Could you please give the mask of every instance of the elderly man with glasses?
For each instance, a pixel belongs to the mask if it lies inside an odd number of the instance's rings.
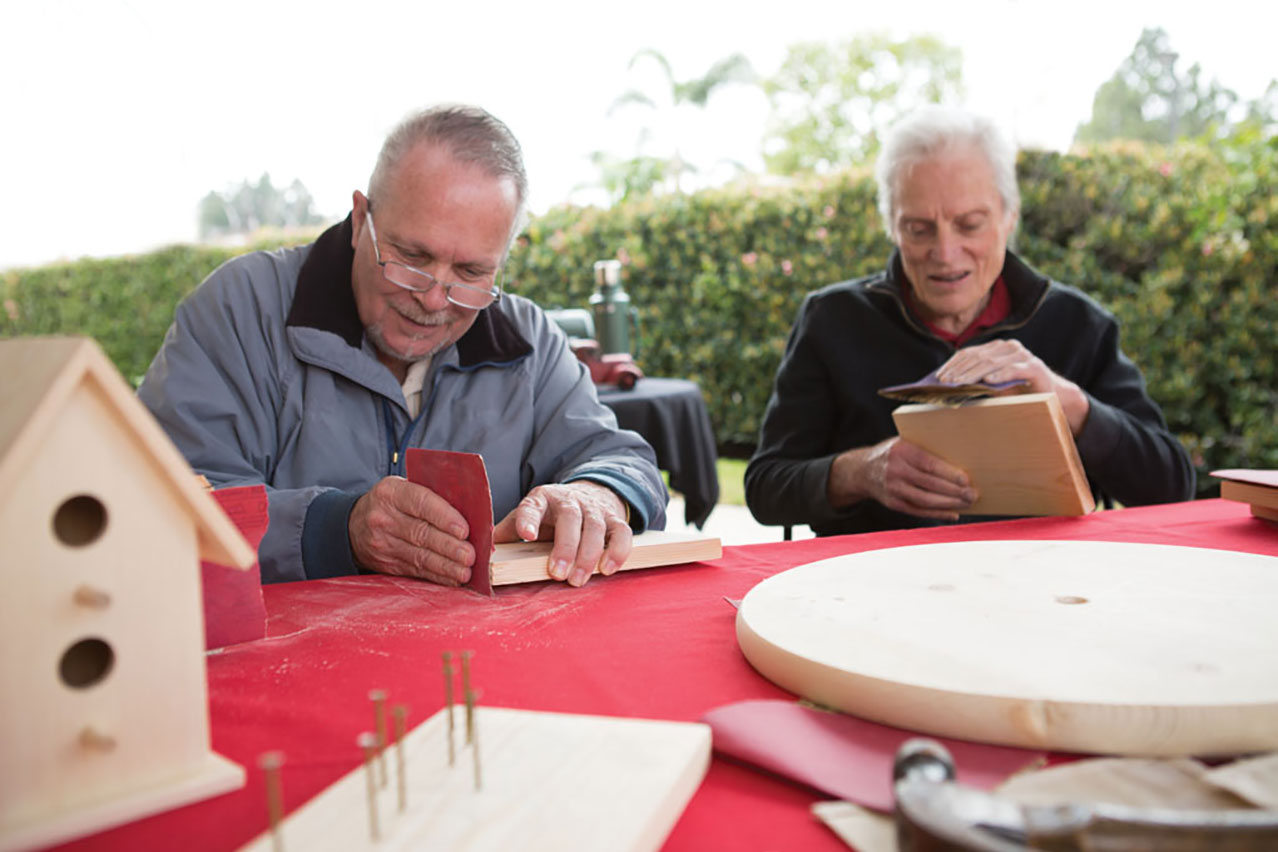
[[[197,471],[216,485],[265,483],[270,499],[270,525],[259,551],[264,581],[300,580],[370,571],[419,577],[450,586],[466,582],[476,558],[462,514],[433,491],[403,479],[406,449],[413,447],[480,453],[491,484],[496,541],[553,539],[551,574],[574,585],[584,584],[596,566],[607,575],[629,555],[632,533],[663,526],[666,495],[651,449],[635,433],[619,430],[556,326],[530,301],[501,292],[500,269],[523,218],[528,184],[518,144],[504,124],[476,107],[440,107],[411,116],[387,136],[365,194],[355,191],[352,215],[307,246],[239,257],[218,268],[183,304],[138,393]]]

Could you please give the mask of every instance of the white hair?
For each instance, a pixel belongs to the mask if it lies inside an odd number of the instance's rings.
[[[520,145],[507,125],[481,108],[467,105],[441,105],[410,114],[387,135],[368,184],[368,198],[375,200],[385,191],[394,170],[406,153],[421,143],[437,144],[445,148],[458,161],[477,165],[494,178],[512,180],[515,189],[517,206],[511,237],[512,242],[521,229],[527,205],[528,181]]]
[[[1014,215],[1019,212],[1020,197],[1016,176],[1016,150],[990,119],[951,107],[927,105],[905,116],[891,128],[880,152],[875,169],[878,192],[878,207],[889,236],[894,233],[896,195],[905,172],[915,164],[956,148],[974,147],[984,155],[991,167],[996,188],[1002,199],[1005,214]]]

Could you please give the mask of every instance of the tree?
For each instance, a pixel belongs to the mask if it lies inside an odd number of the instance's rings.
[[[302,227],[321,223],[324,218],[314,213],[312,196],[300,180],[295,180],[285,188],[275,188],[268,174],[264,173],[254,185],[246,180],[221,192],[211,191],[199,203],[199,232],[201,241],[236,234],[250,234],[264,227]]]
[[[1120,138],[1167,144],[1182,138],[1214,138],[1228,131],[1231,123],[1231,113],[1238,101],[1238,94],[1214,81],[1203,82],[1201,66],[1196,62],[1183,74],[1176,69],[1180,56],[1171,47],[1167,33],[1160,28],[1145,28],[1132,51],[1110,79],[1100,86],[1094,98],[1091,119],[1078,127],[1074,142],[1086,144]]]
[[[656,99],[640,89],[629,89],[613,101],[608,110],[610,117],[618,110],[631,106],[641,106],[653,110],[660,110],[659,101],[663,101],[670,110],[677,111],[685,107],[706,108],[712,94],[723,86],[735,83],[755,83],[757,79],[753,68],[744,55],[738,53],[717,61],[703,75],[682,80],[677,79],[667,58],[658,50],[647,48],[639,51],[631,58],[628,68],[632,71],[641,60],[649,59],[660,68],[668,89]],[[663,157],[643,154],[643,148],[653,135],[646,126],[640,133],[634,157],[619,158],[602,151],[595,151],[590,157],[601,173],[601,185],[608,191],[615,201],[656,191],[667,185],[677,192],[681,191],[685,175],[698,171],[696,167],[685,159],[677,143],[672,154]]]
[[[764,159],[769,172],[786,175],[828,171],[865,162],[878,151],[880,133],[903,114],[923,104],[956,100],[962,95],[962,52],[931,36],[917,36],[896,43],[883,34],[868,34],[835,43],[807,42],[790,46],[780,69],[763,84],[773,110],[764,142]]]
[[[590,156],[591,162],[599,171],[599,180],[595,185],[602,187],[609,196],[612,203],[622,202],[651,193],[667,179],[671,160],[664,158],[639,155],[629,158],[620,158],[603,151],[594,151]]]

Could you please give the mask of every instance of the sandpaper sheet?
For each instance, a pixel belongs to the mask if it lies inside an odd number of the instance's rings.
[[[719,707],[705,714],[702,720],[712,726],[714,751],[775,773],[844,800],[885,813],[893,808],[892,770],[896,752],[905,741],[919,734],[785,700],[750,700]],[[1045,752],[933,737],[952,752],[960,783],[983,790],[991,790],[1014,773],[1043,763],[1047,756]]]
[[[246,570],[202,560],[201,571],[206,651],[234,644],[264,638],[266,630],[266,614],[261,587],[260,570],[257,561]],[[268,499],[264,485],[221,488],[211,494],[234,523],[255,553],[269,524]]]
[[[461,513],[468,526],[468,540],[474,548],[476,557],[467,586],[488,595],[494,595],[489,567],[493,548],[493,516],[491,492],[483,459],[479,454],[415,448],[407,450],[405,462],[408,480],[426,487],[435,492]]]
[[[958,404],[969,400],[1005,394],[1017,388],[1028,385],[1026,380],[1020,379],[998,383],[979,382],[971,383],[942,382],[937,376],[937,371],[933,371],[926,376],[914,382],[882,388],[878,390],[878,394],[887,398],[917,403]]]

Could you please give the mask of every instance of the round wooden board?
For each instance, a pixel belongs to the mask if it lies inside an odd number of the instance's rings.
[[[1278,748],[1278,558],[1230,551],[1127,543],[1055,541],[976,541],[886,549],[842,556],[794,568],[761,582],[746,595],[737,614],[737,639],[746,658],[766,678],[817,703],[886,724],[927,733],[1023,747],[1099,753],[1157,755],[1225,755]]]

